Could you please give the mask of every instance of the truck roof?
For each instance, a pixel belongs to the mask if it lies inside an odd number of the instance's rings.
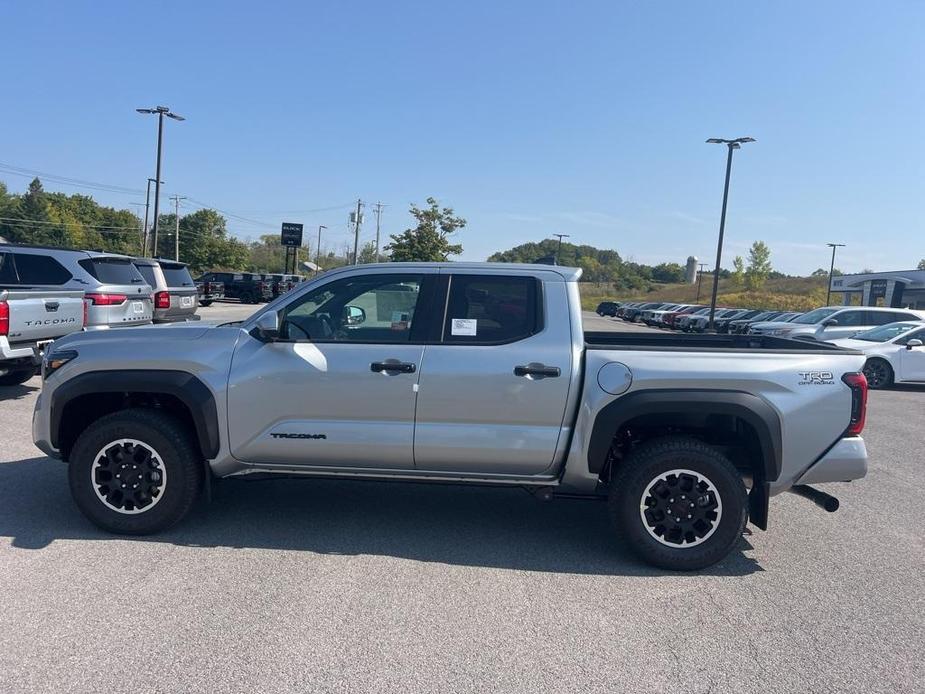
[[[342,272],[357,268],[387,267],[391,269],[410,271],[421,268],[445,268],[451,270],[475,270],[501,273],[513,270],[531,272],[554,273],[560,275],[566,282],[577,282],[582,273],[581,268],[528,263],[469,262],[451,262],[400,262],[378,263],[344,266],[330,270],[327,274]]]

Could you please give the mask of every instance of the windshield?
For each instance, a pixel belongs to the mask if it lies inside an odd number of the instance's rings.
[[[854,339],[880,343],[889,341],[921,326],[913,323],[892,323],[859,333],[852,338]]]
[[[836,308],[820,308],[809,312],[791,321],[792,323],[799,324],[814,324],[818,323],[839,310]]]

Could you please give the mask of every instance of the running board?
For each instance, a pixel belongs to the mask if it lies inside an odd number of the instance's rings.
[[[301,469],[288,467],[280,468],[265,466],[255,466],[226,475],[225,478],[245,478],[256,475],[271,477],[315,477],[364,480],[463,483],[508,486],[528,486],[551,487],[558,486],[560,482],[559,477],[549,476],[540,476],[524,477],[512,475],[490,475],[480,474],[468,475],[456,473],[409,471],[389,469],[349,468],[322,468],[318,467]]]

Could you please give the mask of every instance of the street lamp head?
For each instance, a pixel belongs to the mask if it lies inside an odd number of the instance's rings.
[[[720,144],[724,144],[728,141],[722,139],[716,138],[711,138],[706,140],[706,143]]]
[[[139,113],[144,114],[154,114],[163,115],[178,121],[182,121],[186,119],[170,111],[169,107],[163,106],[158,106],[154,108],[138,108],[134,109]]]
[[[706,140],[706,143],[717,144],[725,144],[738,149],[740,144],[753,142],[757,141],[753,138],[749,137],[740,137],[742,138],[731,139],[711,138]]]
[[[170,118],[179,121],[184,121],[185,117],[179,115],[168,111],[163,114]]]
[[[157,113],[157,111],[153,109],[138,108],[134,109],[139,113],[144,114],[152,114]]]

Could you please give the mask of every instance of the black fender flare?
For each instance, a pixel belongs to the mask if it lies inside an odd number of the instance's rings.
[[[655,389],[632,392],[621,396],[602,408],[595,419],[588,448],[588,464],[590,472],[598,472],[602,470],[614,435],[623,424],[641,415],[660,414],[732,415],[740,418],[751,426],[757,434],[763,458],[762,464],[765,481],[774,481],[780,476],[782,461],[782,433],[780,419],[776,411],[767,402],[752,394],[740,391],[679,389]]]
[[[97,393],[137,393],[166,394],[175,397],[187,407],[192,416],[201,453],[205,459],[215,458],[220,448],[219,422],[215,400],[212,391],[198,378],[189,372],[169,370],[103,370],[86,372],[67,381],[54,390],[50,411],[50,443],[57,448],[63,413],[69,403],[80,396]]]

